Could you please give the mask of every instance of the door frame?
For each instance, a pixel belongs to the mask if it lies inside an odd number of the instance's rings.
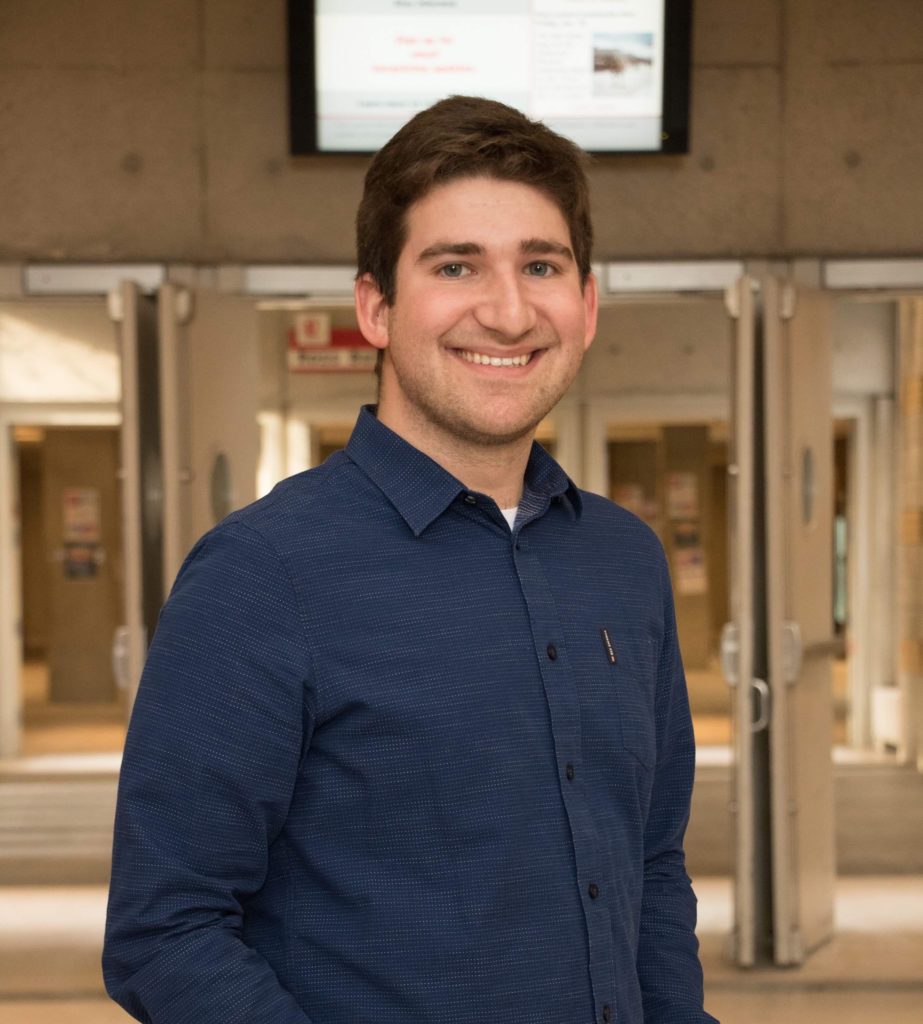
[[[2,402],[0,406],[0,493],[7,496],[0,504],[0,759],[15,758],[21,750],[22,728],[21,716],[22,704],[21,676],[23,661],[21,628],[22,612],[21,604],[20,549],[18,533],[19,483],[16,460],[13,456],[12,433],[16,426],[55,427],[121,427],[122,418],[118,403],[30,403]]]

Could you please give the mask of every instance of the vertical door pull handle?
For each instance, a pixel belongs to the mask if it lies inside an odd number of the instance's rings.
[[[763,731],[768,727],[770,719],[770,690],[765,680],[754,678],[751,682],[757,696],[756,704],[758,713],[756,718],[751,725],[751,732],[756,733]]]
[[[737,684],[739,676],[739,633],[737,623],[728,621],[722,628],[720,640],[720,660],[722,673],[728,685],[733,686]]]
[[[803,657],[803,646],[800,627],[797,621],[785,620],[782,625],[782,635],[783,671],[786,684],[795,684],[800,676]]]

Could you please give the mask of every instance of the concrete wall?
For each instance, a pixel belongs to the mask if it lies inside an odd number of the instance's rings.
[[[0,0],[0,260],[352,261],[352,220],[368,160],[354,157],[289,158],[287,149],[284,1],[278,0],[49,0],[27,3]],[[692,150],[687,156],[601,158],[592,173],[599,260],[638,257],[818,254],[915,254],[923,252],[923,132],[923,2],[911,0],[695,0]]]

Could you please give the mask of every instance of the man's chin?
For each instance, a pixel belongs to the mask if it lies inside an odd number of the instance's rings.
[[[532,437],[545,414],[536,418],[506,422],[500,421],[493,424],[481,423],[477,425],[470,423],[456,425],[455,433],[460,439],[479,446],[499,448],[516,444]]]

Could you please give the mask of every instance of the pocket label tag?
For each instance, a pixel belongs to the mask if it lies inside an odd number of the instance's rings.
[[[608,631],[605,627],[601,627],[600,631],[609,664],[617,665],[617,654]]]

